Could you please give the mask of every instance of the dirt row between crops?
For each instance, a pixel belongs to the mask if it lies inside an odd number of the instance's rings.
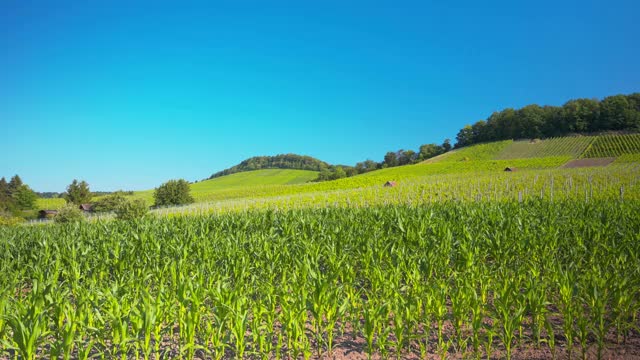
[[[393,345],[395,339],[392,333],[388,339],[388,351],[384,356],[376,350],[370,359],[378,360],[397,358],[411,360],[427,359],[431,360],[442,359],[476,359],[470,339],[467,348],[462,350],[450,345],[445,351],[438,347],[438,341],[435,323],[429,335],[429,347],[425,357],[422,356],[417,341],[412,341],[403,349],[398,358]],[[556,334],[556,346],[554,354],[546,343],[548,339],[547,334],[542,330],[542,342],[540,346],[536,346],[532,341],[533,337],[530,331],[524,331],[522,343],[513,343],[511,360],[582,359],[582,351],[576,338],[570,357],[567,347],[566,340],[563,336]],[[310,336],[312,351],[311,359],[360,360],[369,359],[367,351],[367,344],[365,338],[359,334],[354,338],[351,327],[347,324],[343,335],[336,334],[333,351],[331,355],[324,351],[318,355],[314,339]],[[640,359],[640,332],[636,329],[630,332],[625,343],[619,343],[618,334],[611,330],[607,337],[605,347],[602,353],[602,360],[627,360]],[[173,336],[164,336],[160,349],[160,359],[171,359],[180,358],[178,328],[173,329]],[[499,338],[495,336],[490,359],[506,359],[506,352],[504,346],[498,344]],[[587,343],[586,359],[597,359],[597,341],[591,336]],[[445,321],[444,326],[445,341],[452,340],[454,330],[450,321]],[[36,359],[49,359],[50,346],[40,347]],[[195,352],[194,359],[214,359],[201,348]],[[244,359],[266,359],[247,348]],[[17,359],[17,354],[13,351],[0,356],[0,360]],[[228,347],[222,359],[235,359],[235,353]],[[288,354],[288,350],[285,345],[279,351],[282,359],[292,359]],[[142,359],[141,354],[128,353],[126,359]],[[91,358],[102,358],[101,353],[92,350]],[[106,354],[104,358],[108,359],[116,357],[120,359],[120,354]],[[480,350],[482,359],[487,359],[483,346]],[[272,360],[277,358],[273,350],[267,358]],[[561,325],[561,319],[551,319],[557,326]],[[78,359],[77,346],[71,359]],[[249,331],[246,339],[252,339]],[[297,359],[304,359],[301,354]],[[313,330],[308,325],[308,331]],[[155,359],[152,353],[151,359]],[[274,339],[274,349],[276,344]]]
[[[572,160],[564,164],[561,168],[571,168],[592,167],[603,167],[612,163],[617,159],[614,157],[608,157],[606,158],[589,158]]]

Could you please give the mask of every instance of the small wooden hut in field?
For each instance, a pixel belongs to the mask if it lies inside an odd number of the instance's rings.
[[[387,181],[384,185],[384,187],[395,187],[397,185],[396,181]]]
[[[512,167],[507,167],[503,170],[506,172],[515,172],[516,170],[516,168]]]
[[[58,214],[58,211],[56,210],[40,210],[38,213],[40,219],[48,219],[52,218]]]
[[[78,208],[84,212],[92,212],[93,210],[93,205],[91,204],[81,204]]]

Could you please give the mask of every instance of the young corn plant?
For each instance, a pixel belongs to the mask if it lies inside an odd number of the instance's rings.
[[[496,290],[493,304],[496,317],[500,325],[499,337],[505,347],[507,359],[511,359],[513,341],[517,331],[522,323],[525,307],[518,301],[519,291],[519,284],[515,278],[503,277]]]
[[[379,305],[371,300],[364,304],[363,305],[362,313],[364,318],[363,333],[367,346],[367,355],[368,359],[371,359],[374,351],[374,341],[376,333],[382,325],[381,325],[386,319],[384,318],[386,313],[386,305],[384,304]]]

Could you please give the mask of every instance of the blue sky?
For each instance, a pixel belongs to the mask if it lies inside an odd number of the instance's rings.
[[[0,8],[0,177],[18,174],[37,191],[62,191],[74,178],[87,180],[93,190],[149,189],[171,178],[201,179],[251,156],[298,152],[330,162],[350,165],[368,158],[379,161],[387,150],[417,149],[421,144],[453,139],[463,125],[483,119],[496,110],[533,103],[559,105],[572,98],[591,98],[640,91],[638,5],[636,1],[585,2],[581,1],[459,1],[454,3],[422,1],[150,1],[40,1],[4,0]]]

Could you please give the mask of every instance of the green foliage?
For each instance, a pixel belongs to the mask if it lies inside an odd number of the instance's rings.
[[[1,213],[0,214],[0,226],[13,226],[21,224],[25,221],[23,218],[19,217],[12,216],[11,214]]]
[[[182,178],[178,180],[171,180],[156,188],[154,194],[155,202],[155,206],[159,206],[182,205],[194,202],[194,200],[190,193],[190,187],[188,182]]]
[[[19,210],[27,210],[34,209],[36,204],[37,199],[37,195],[26,185],[22,184],[15,189],[12,195],[14,206]]]
[[[9,183],[7,183],[4,177],[0,179],[0,211],[8,211],[17,214],[21,211],[34,209],[37,201],[37,195],[32,191],[28,185],[24,184],[19,176],[15,175],[11,179]]]
[[[57,223],[67,223],[82,222],[86,220],[86,219],[83,213],[78,207],[73,204],[68,204],[59,210],[53,219]]]
[[[101,197],[96,201],[93,204],[92,210],[96,212],[111,212],[116,211],[117,208],[123,204],[126,203],[127,199],[124,192],[115,192],[115,193]]]
[[[529,105],[517,110],[508,108],[492,114],[489,118],[464,127],[458,132],[456,147],[458,148],[478,143],[502,140],[544,138],[563,136],[572,133],[598,132],[614,130],[640,131],[640,97],[638,93],[627,95],[617,95],[606,97],[601,101],[590,99],[580,99],[570,100],[561,107]]]
[[[131,221],[143,218],[147,214],[149,210],[147,205],[145,201],[141,199],[133,199],[135,200],[128,201],[126,200],[118,204],[115,210],[117,220]]]
[[[291,169],[317,171],[321,171],[331,166],[329,164],[309,156],[304,156],[293,154],[281,154],[274,156],[259,156],[250,158],[243,161],[239,164],[232,167],[216,173],[212,175],[209,179],[215,178],[240,172],[264,169],[271,169],[275,168],[280,169]]]
[[[68,185],[66,193],[64,195],[64,199],[69,203],[77,205],[88,203],[91,201],[92,195],[90,191],[89,186],[85,181],[78,182],[75,178],[72,183]]]

